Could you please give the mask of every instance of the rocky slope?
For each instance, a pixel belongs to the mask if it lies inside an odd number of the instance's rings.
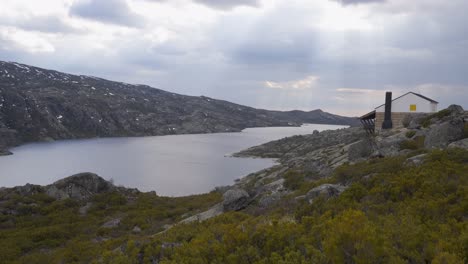
[[[468,113],[459,106],[453,105],[434,114],[422,114],[418,116],[408,116],[404,122],[406,127],[398,130],[383,131],[375,136],[368,136],[361,127],[351,128],[318,132],[308,135],[294,136],[266,143],[262,145],[253,147],[235,154],[233,156],[246,157],[258,157],[277,158],[280,164],[274,167],[250,175],[239,180],[234,188],[247,191],[252,201],[257,201],[256,206],[267,208],[286,195],[290,194],[294,188],[288,182],[293,182],[298,175],[306,176],[300,180],[307,182],[315,182],[327,179],[332,176],[335,170],[342,165],[386,157],[393,157],[411,155],[407,162],[413,164],[420,164],[428,151],[434,149],[459,148],[468,149]],[[337,185],[324,185],[308,191],[307,195],[299,198],[314,197],[317,193],[326,193],[326,196],[342,192],[345,186]],[[345,179],[343,183],[350,184]]]
[[[0,61],[0,154],[7,154],[6,148],[26,142],[62,139],[101,137],[162,135],[173,134],[225,132],[239,131],[248,127],[283,126],[295,126],[305,123],[357,125],[357,119],[334,115],[318,110],[308,112],[296,111],[285,112],[261,110],[211,98],[180,95],[143,85],[134,85],[106,80],[90,76],[73,75],[11,62]]]

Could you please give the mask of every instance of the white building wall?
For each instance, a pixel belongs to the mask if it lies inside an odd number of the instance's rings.
[[[392,102],[392,112],[401,112],[418,113],[437,112],[437,104],[429,101],[416,95],[410,93],[406,95],[397,99]],[[376,107],[376,112],[385,112],[385,105],[383,105],[377,108]],[[416,105],[416,111],[411,111],[410,108],[411,105]]]

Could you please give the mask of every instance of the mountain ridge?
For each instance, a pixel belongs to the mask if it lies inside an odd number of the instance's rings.
[[[354,125],[358,122],[353,118],[334,115],[318,110],[308,112],[294,111],[283,112],[258,109],[204,96],[189,96],[170,92],[144,85],[138,85],[116,82],[92,76],[69,74],[13,62],[0,61],[0,153],[8,154],[7,148],[28,142],[68,139],[104,137],[139,136],[227,132],[237,132],[249,127],[288,126],[298,126],[304,123]]]

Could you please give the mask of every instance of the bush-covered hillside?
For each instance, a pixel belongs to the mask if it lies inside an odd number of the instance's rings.
[[[132,200],[115,193],[103,194],[94,197],[90,208],[83,215],[83,205],[73,200],[56,201],[41,194],[25,197],[17,197],[1,207],[15,209],[15,214],[0,216],[0,258],[6,263],[273,263],[466,263],[468,256],[468,151],[457,149],[431,152],[420,165],[409,164],[403,156],[379,159],[339,167],[326,182],[351,184],[339,197],[327,199],[318,196],[312,203],[296,198],[302,191],[300,186],[269,211],[260,213],[252,211],[226,213],[201,223],[179,224],[162,233],[158,233],[163,225],[174,223],[198,209],[207,208],[221,199],[217,193],[181,198],[168,198],[158,197],[153,194],[137,194]],[[104,227],[107,220],[120,218],[122,223],[113,227]],[[294,174],[294,181],[300,185],[314,186],[314,182],[302,181]]]
[[[149,245],[141,248],[142,255],[148,260],[152,258],[161,259],[161,263],[346,263],[466,263],[468,257],[468,152],[461,150],[433,151],[422,166],[404,165],[403,157],[379,159],[352,165],[346,165],[339,168],[331,181],[336,182],[354,180],[350,187],[338,197],[327,201],[319,198],[311,204],[304,202],[298,204],[292,209],[288,206],[280,207],[268,215],[254,216],[241,213],[229,213],[201,224],[183,225],[177,226],[165,234],[155,237]],[[117,258],[130,255],[129,261],[135,258],[127,252],[110,254]],[[169,242],[175,243],[175,247],[164,247]],[[285,205],[290,205],[295,203],[285,201]]]

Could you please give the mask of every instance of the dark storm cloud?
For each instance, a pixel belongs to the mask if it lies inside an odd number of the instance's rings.
[[[144,23],[144,19],[140,16],[132,11],[128,5],[124,0],[93,0],[89,1],[83,1],[77,2],[72,5],[70,9],[70,14],[76,16],[106,23],[110,23],[120,25],[131,27],[141,27]]]

